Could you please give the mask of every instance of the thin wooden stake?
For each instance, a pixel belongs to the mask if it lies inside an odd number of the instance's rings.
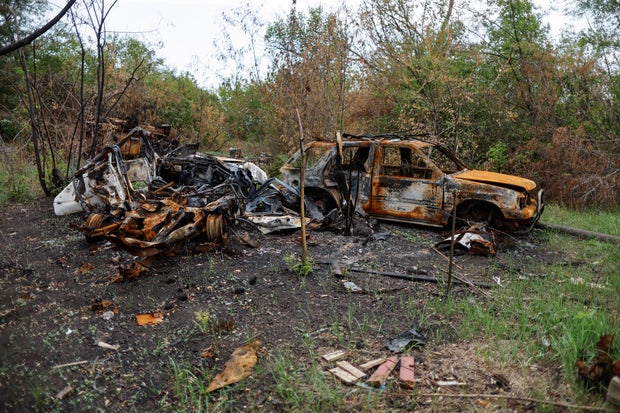
[[[448,280],[447,282],[445,295],[448,296],[450,290],[452,278],[452,272],[455,240],[456,213],[457,202],[456,204],[457,197],[456,192],[453,192],[453,211],[452,218],[451,237],[450,252],[449,259]]]
[[[302,249],[301,261],[302,265],[305,265],[307,256],[306,227],[305,222],[305,178],[306,158],[304,150],[304,137],[303,128],[299,111],[296,107],[296,113],[299,125],[300,133],[300,139],[299,139],[301,159],[300,178],[300,196],[301,200],[300,203],[301,227]]]

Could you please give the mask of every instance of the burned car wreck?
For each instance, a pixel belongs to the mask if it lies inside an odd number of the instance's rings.
[[[510,175],[469,169],[450,150],[438,143],[426,140],[418,136],[396,135],[361,135],[342,134],[336,142],[313,142],[304,149],[307,161],[304,186],[306,194],[325,211],[350,206],[360,206],[366,214],[380,219],[442,227],[447,225],[454,213],[459,224],[485,223],[495,228],[515,232],[528,232],[537,223],[544,209],[543,192],[532,180]],[[295,188],[300,188],[300,166],[301,152],[297,151],[281,169],[283,181]]]

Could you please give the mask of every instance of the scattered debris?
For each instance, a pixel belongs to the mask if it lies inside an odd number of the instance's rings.
[[[333,276],[337,278],[342,278],[343,276],[343,272],[339,262],[335,260],[330,262],[331,270]]]
[[[610,404],[615,406],[616,410],[620,410],[620,377],[614,376],[610,382],[607,393],[606,397],[606,401]]]
[[[81,360],[83,361],[78,361],[64,364],[53,366],[52,369],[55,369],[69,367],[73,366],[78,365],[89,363],[89,361],[85,360]]]
[[[106,349],[117,351],[121,348],[120,347],[119,345],[113,345],[106,343],[102,341],[100,341],[96,344],[100,347]]]
[[[201,351],[200,357],[203,358],[215,358],[217,354],[217,352],[214,346],[208,346],[210,347],[203,348]]]
[[[363,289],[354,283],[349,281],[345,281],[344,283],[343,281],[343,286],[345,289],[346,290],[353,293],[362,293],[363,291]]]
[[[380,365],[377,369],[370,377],[367,381],[368,384],[374,387],[383,387],[388,377],[398,362],[398,356],[393,356],[388,358],[385,362]]]
[[[497,373],[495,373],[491,375],[491,376],[494,381],[494,383],[504,390],[509,391],[511,390],[510,382],[504,375]]]
[[[418,331],[419,327],[416,322],[411,329],[397,336],[387,340],[386,345],[388,349],[394,352],[398,353],[403,351],[408,345],[412,344],[415,346],[424,346],[427,341],[426,337]]]
[[[336,350],[336,351],[326,354],[322,356],[325,361],[330,362],[339,360],[345,357],[348,353],[346,350]]]
[[[91,270],[95,268],[96,267],[92,264],[87,262],[75,271],[76,273],[85,274],[89,272]]]
[[[496,246],[493,233],[487,230],[484,226],[475,225],[456,232],[454,236],[455,247],[455,251],[466,252],[472,255],[492,256],[496,256]],[[452,242],[452,236],[449,237],[435,244],[434,247],[439,250],[449,250]]]
[[[461,382],[450,380],[452,381],[436,381],[434,382],[437,386],[442,387],[454,387],[467,386],[467,384],[463,382]]]
[[[402,386],[411,389],[414,387],[414,356],[402,356],[400,359],[399,382]]]
[[[368,370],[381,364],[385,362],[385,357],[381,357],[376,359],[375,359],[360,365],[360,368],[364,370]]]
[[[336,362],[336,366],[328,371],[338,378],[346,384],[353,384],[367,375],[362,371],[348,362],[343,360]]]
[[[61,400],[74,390],[74,387],[71,385],[67,385],[60,391],[56,394],[56,399]]]
[[[161,311],[154,311],[156,312],[137,314],[136,317],[137,324],[141,326],[148,325],[158,324],[163,322],[164,316]]]
[[[115,315],[114,311],[111,311],[109,310],[102,313],[101,318],[107,321],[111,320]]]
[[[231,384],[238,382],[247,377],[251,374],[253,368],[258,360],[258,352],[262,346],[262,342],[257,339],[252,342],[234,350],[230,358],[225,364],[223,372],[216,375],[207,388],[207,392],[211,392]]]
[[[113,301],[105,300],[98,300],[100,301],[96,301],[91,304],[91,311],[98,313],[100,312],[111,311],[115,314],[119,314],[119,309]]]

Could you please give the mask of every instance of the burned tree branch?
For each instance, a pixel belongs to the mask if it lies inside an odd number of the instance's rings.
[[[31,43],[49,30],[66,14],[76,1],[77,0],[69,0],[66,6],[51,20],[45,25],[38,30],[34,32],[26,37],[18,40],[11,44],[4,47],[0,48],[0,57],[14,51]]]

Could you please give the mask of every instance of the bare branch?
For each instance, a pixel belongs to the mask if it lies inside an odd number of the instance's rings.
[[[14,51],[31,43],[50,29],[66,14],[76,1],[77,0],[69,0],[66,6],[49,22],[41,28],[24,38],[16,41],[10,45],[0,48],[0,57]]]

